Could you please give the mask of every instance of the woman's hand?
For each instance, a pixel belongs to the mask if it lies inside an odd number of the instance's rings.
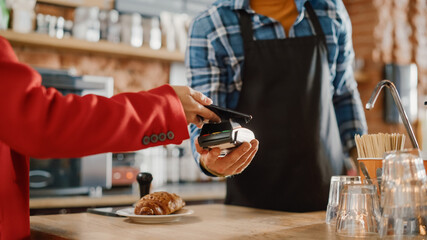
[[[188,123],[193,123],[199,128],[201,128],[203,124],[202,118],[209,120],[213,122],[220,122],[220,118],[214,113],[208,109],[203,106],[212,104],[212,100],[200,92],[196,91],[189,87],[185,86],[172,86],[179,98],[184,109],[186,117]]]
[[[251,143],[245,142],[243,143],[225,156],[223,157],[219,157],[220,153],[220,148],[215,148],[208,151],[204,149],[199,146],[198,142],[195,143],[197,150],[201,156],[200,160],[203,167],[209,172],[217,176],[222,176],[222,177],[234,175],[241,173],[251,162],[253,158],[258,150],[259,142],[255,139],[250,142]]]

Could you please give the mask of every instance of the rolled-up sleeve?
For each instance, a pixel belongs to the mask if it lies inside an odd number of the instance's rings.
[[[340,132],[341,139],[346,152],[355,147],[354,134],[367,134],[367,126],[363,107],[357,87],[357,82],[355,81],[352,67],[352,63],[354,59],[354,53],[352,43],[352,29],[349,16],[343,5],[338,7],[338,13],[340,17],[341,23],[338,35],[338,45],[339,49],[336,62],[336,74],[333,83],[335,89],[333,99],[337,120]]]
[[[211,26],[207,17],[199,17],[194,20],[190,26],[189,33],[185,65],[186,65],[187,73],[186,71],[189,86],[194,89],[201,92],[212,99],[214,104],[218,104],[218,91],[214,89],[219,83],[219,72],[215,58],[215,52],[209,42],[208,35],[208,31]],[[200,155],[196,150],[194,142],[196,142],[201,130],[191,123],[189,127],[192,151],[196,162],[204,173],[209,176],[214,176],[206,171],[200,164]]]

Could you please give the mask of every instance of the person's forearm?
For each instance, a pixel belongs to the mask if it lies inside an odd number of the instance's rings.
[[[17,76],[0,64],[0,75],[23,82],[28,81],[28,87],[16,84],[12,81],[2,81],[0,89],[0,112],[4,115],[0,119],[0,140],[6,143],[18,152],[35,157],[76,157],[104,152],[111,152],[132,151],[159,145],[172,144],[178,144],[188,137],[187,122],[180,102],[172,88],[166,86],[146,92],[120,94],[109,98],[93,95],[80,96],[72,95],[63,96],[56,90],[52,88],[47,90],[41,86],[37,86],[36,80],[30,80],[35,76]],[[20,64],[22,68],[27,67]]]
[[[334,96],[334,106],[338,125],[340,132],[341,139],[344,149],[347,153],[356,146],[355,143],[354,136],[357,134],[362,135],[367,133],[367,127],[366,120],[362,105],[359,94],[356,87],[355,89],[345,89],[347,91],[338,96]]]

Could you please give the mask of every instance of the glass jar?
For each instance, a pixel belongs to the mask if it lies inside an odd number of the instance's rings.
[[[95,7],[90,7],[88,11],[87,28],[86,36],[86,40],[93,42],[98,42],[100,39],[100,22],[98,17],[99,13],[99,8]]]
[[[64,37],[64,33],[65,19],[62,17],[58,17],[56,22],[55,33],[55,37],[59,39],[62,39]]]
[[[100,39],[105,40],[107,39],[108,27],[108,10],[102,10],[99,12],[100,30]]]
[[[64,38],[68,38],[72,36],[72,35],[73,23],[74,25],[73,21],[69,20],[66,20],[64,24]]]
[[[33,29],[33,23],[35,16],[34,7],[35,9],[36,0],[16,0],[12,2],[13,16],[13,25],[12,29],[17,32],[24,33],[30,33]]]
[[[162,45],[162,33],[160,29],[160,22],[158,18],[156,17],[152,17],[154,18],[151,18],[150,40],[149,44],[151,49],[160,49]]]
[[[46,15],[39,13],[36,18],[37,20],[37,24],[36,31],[37,33],[46,34],[48,33],[48,27],[50,15]]]
[[[132,13],[134,14],[124,14],[120,16],[122,29],[121,27],[121,40],[122,42],[130,45],[136,47],[141,47],[143,43],[143,35],[142,20],[141,15],[137,13]]]
[[[5,29],[7,29],[9,21],[9,12],[6,6],[6,4],[5,0],[0,0],[0,30]]]
[[[86,26],[87,17],[88,13],[87,8],[83,7],[78,7],[77,9],[76,7],[74,14],[74,18],[73,35],[74,38],[79,39],[85,40],[86,38],[86,34],[87,24]]]
[[[78,7],[75,11],[74,25],[73,30],[73,36],[78,39],[81,39],[93,42],[98,42],[100,38],[100,22],[98,18],[99,12],[99,8],[95,7]]]
[[[119,20],[119,12],[114,9],[110,11],[108,15],[108,26],[107,37],[107,41],[115,43],[119,43],[120,42],[121,26]]]

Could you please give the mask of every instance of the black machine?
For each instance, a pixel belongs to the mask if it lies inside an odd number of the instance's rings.
[[[214,105],[205,106],[221,118],[221,123],[210,123],[204,124],[198,139],[199,145],[205,149],[216,148],[221,148],[221,155],[219,156],[224,156],[228,153],[234,148],[238,146],[244,142],[249,142],[255,138],[254,133],[250,130],[241,126],[241,125],[249,122],[252,118],[252,116],[228,109],[219,107]]]

